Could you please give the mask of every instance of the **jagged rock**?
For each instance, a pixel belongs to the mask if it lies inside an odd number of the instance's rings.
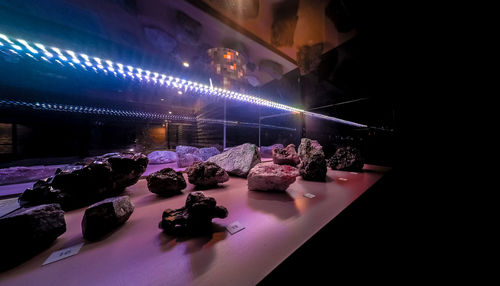
[[[209,158],[215,155],[220,154],[220,152],[217,148],[213,147],[208,147],[206,148],[201,148],[199,149],[200,157],[201,157],[203,161],[205,161]]]
[[[87,240],[97,240],[121,225],[126,222],[134,211],[134,207],[128,196],[120,196],[118,197],[109,198],[92,205],[86,209],[81,224],[83,237]]]
[[[259,150],[260,152],[261,157],[271,157],[274,148],[284,148],[283,144],[274,144],[270,146],[261,146]]]
[[[299,156],[295,150],[295,146],[294,144],[290,144],[285,148],[273,148],[272,154],[273,162],[273,163],[281,165],[288,165],[295,166],[300,163],[300,159]]]
[[[192,192],[187,197],[185,206],[179,209],[168,209],[163,212],[161,221],[158,226],[167,234],[176,236],[195,235],[209,232],[211,230],[213,218],[227,218],[228,212],[226,208],[222,206],[216,206],[216,200],[210,197],[206,197],[202,192]]]
[[[148,158],[144,154],[138,153],[110,153],[96,158],[92,163],[84,165],[76,165],[71,168],[58,169],[55,175],[47,179],[37,181],[32,188],[27,189],[19,198],[19,202],[21,206],[30,206],[48,203],[59,203],[64,210],[69,210],[92,204],[106,198],[116,196],[123,192],[125,188],[136,183],[144,172],[148,163]]]
[[[195,46],[197,45],[201,35],[202,29],[202,24],[186,14],[181,11],[177,11],[176,16],[176,25],[175,29],[176,33],[176,39],[183,44]]]
[[[260,163],[261,159],[260,154],[256,145],[247,143],[234,147],[229,150],[217,155],[210,157],[207,161],[215,163],[224,169],[229,174],[237,176],[246,177],[251,168],[253,168],[256,164]]]
[[[27,208],[21,208],[1,218],[0,219],[0,229],[2,234],[0,236],[0,253],[2,253],[2,259],[0,259],[0,271],[9,268],[25,260],[50,245],[55,239],[66,231],[66,223],[64,217],[64,213],[59,204],[46,204]]]
[[[299,172],[303,179],[307,180],[318,181],[325,181],[327,169],[325,157],[322,147],[316,140],[312,140],[307,138],[302,138],[298,149],[301,162],[299,166]]]
[[[148,189],[153,193],[163,196],[170,196],[181,193],[182,189],[186,188],[186,183],[181,171],[180,173],[171,168],[165,168],[153,173],[146,177]]]
[[[298,148],[298,152],[300,159],[304,159],[306,156],[310,156],[311,153],[315,150],[323,152],[322,146],[321,146],[317,140],[313,140],[306,138],[301,138],[301,143]]]
[[[174,37],[169,34],[166,32],[157,28],[151,27],[145,27],[144,32],[146,36],[150,43],[159,49],[164,52],[169,53],[173,51],[177,45],[177,42]]]
[[[196,147],[180,145],[176,147],[176,151],[178,158],[177,164],[179,168],[187,167],[198,161],[203,161],[202,156],[201,158],[200,150]]]
[[[328,164],[332,170],[353,171],[361,171],[364,165],[364,161],[360,151],[354,147],[348,146],[346,147],[342,147],[338,148],[332,157],[328,160]]]
[[[148,153],[149,164],[162,164],[176,162],[177,160],[177,156],[176,152],[170,151],[154,151],[149,154]]]
[[[247,178],[248,180],[248,186],[249,190],[254,191],[284,191],[294,182],[299,174],[297,168],[291,166],[285,165],[280,165],[270,162],[260,163],[253,167],[249,173]]]
[[[271,60],[265,59],[266,60],[261,60],[259,63],[259,71],[267,73],[270,76],[274,79],[277,80],[281,79],[281,78],[283,74],[283,66],[280,64],[276,62]]]
[[[186,169],[186,172],[190,183],[202,188],[207,188],[216,186],[217,184],[225,182],[229,180],[229,177],[226,171],[215,163],[211,162],[197,162],[192,165]]]

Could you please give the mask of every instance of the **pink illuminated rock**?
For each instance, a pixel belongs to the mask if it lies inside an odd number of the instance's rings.
[[[290,144],[285,148],[274,148],[272,152],[272,156],[274,164],[284,165],[288,165],[295,166],[300,163],[300,159],[299,156],[295,150],[295,146],[294,144]]]
[[[248,186],[249,190],[254,191],[284,191],[294,182],[299,174],[297,168],[287,165],[280,165],[269,162],[264,163],[260,163],[250,170],[248,177]]]

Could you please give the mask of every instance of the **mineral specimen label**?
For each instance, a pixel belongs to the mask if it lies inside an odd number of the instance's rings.
[[[45,261],[42,265],[42,266],[47,264],[61,260],[74,255],[78,254],[78,253],[84,244],[85,243],[81,243],[64,249],[62,249],[52,253]]]
[[[305,193],[303,196],[307,198],[311,199],[315,197],[315,195],[310,193]]]
[[[232,235],[244,229],[245,229],[245,227],[241,225],[242,224],[238,221],[232,223],[227,226],[226,227],[226,228],[231,235]]]

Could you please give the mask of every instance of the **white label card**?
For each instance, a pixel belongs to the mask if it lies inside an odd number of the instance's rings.
[[[338,180],[341,181],[348,181],[348,179],[346,178],[339,177]]]
[[[85,243],[81,243],[76,245],[63,249],[53,252],[45,261],[42,265],[42,266],[47,264],[61,260],[74,255],[78,254],[78,253],[84,244]]]
[[[303,196],[310,199],[315,197],[315,195],[310,193],[305,193]]]
[[[246,228],[238,221],[232,223],[227,226],[226,227],[226,228],[231,235],[232,235]]]

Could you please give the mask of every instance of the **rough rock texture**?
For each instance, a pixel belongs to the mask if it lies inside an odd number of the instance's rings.
[[[149,154],[148,153],[149,164],[163,164],[167,163],[176,162],[177,160],[177,156],[176,152],[170,151],[154,151]]]
[[[0,228],[1,232],[0,239],[0,252],[3,256],[0,260],[0,271],[9,268],[25,260],[51,244],[55,239],[66,231],[66,223],[64,217],[64,213],[59,204],[46,204],[27,208],[21,208],[1,218],[0,219]]]
[[[359,150],[350,146],[342,147],[338,148],[333,156],[328,160],[328,164],[332,170],[355,171],[362,171],[364,164],[364,160]]]
[[[202,24],[181,11],[177,11],[176,16],[176,22],[175,20],[176,25],[175,29],[176,33],[176,39],[181,43],[188,45],[196,46],[200,38],[202,30]]]
[[[180,145],[176,147],[176,151],[178,158],[177,164],[179,168],[187,167],[198,161],[203,161],[202,157],[198,148],[190,146],[186,146]]]
[[[228,10],[230,13],[230,15],[233,15],[238,18],[248,19],[249,18],[257,18],[259,11],[259,0],[231,1],[233,0],[211,0],[210,3],[218,8],[222,10]]]
[[[102,237],[127,221],[133,212],[134,211],[134,207],[128,196],[120,196],[118,197],[109,198],[92,205],[88,208],[86,210],[81,223],[83,237],[88,240],[96,240]]]
[[[148,159],[144,154],[138,153],[112,153],[97,157],[92,163],[84,165],[76,165],[71,168],[67,168],[64,170],[57,170],[55,175],[49,178],[37,181],[32,188],[26,190],[19,198],[19,202],[21,206],[39,205],[49,203],[59,203],[64,210],[69,210],[92,204],[106,198],[118,195],[123,192],[125,188],[134,184],[137,182],[146,169],[148,163]]]
[[[199,151],[200,156],[203,161],[205,161],[209,158],[213,156],[222,153],[215,147],[209,147],[205,148],[200,148]]]
[[[295,146],[294,144],[290,144],[285,148],[273,148],[272,156],[273,160],[273,163],[281,165],[288,165],[295,166],[300,163],[300,159],[298,154],[295,150]]]
[[[303,179],[307,180],[318,181],[325,181],[327,169],[325,157],[322,147],[316,140],[312,140],[307,138],[302,138],[298,149],[301,162],[299,166],[299,172]]]
[[[259,71],[267,73],[270,76],[274,79],[278,80],[282,78],[283,72],[283,66],[280,64],[274,61],[265,59],[266,60],[261,60],[259,63]]]
[[[261,159],[260,154],[256,145],[247,143],[234,147],[229,150],[217,155],[210,157],[207,161],[215,163],[227,171],[229,174],[237,176],[246,177],[251,168],[253,168],[256,164],[260,163]]]
[[[248,180],[248,186],[249,190],[254,191],[284,191],[294,182],[299,174],[297,168],[291,166],[285,165],[280,165],[270,162],[256,164],[249,173],[247,178]]]
[[[272,156],[272,152],[274,148],[284,148],[283,144],[274,144],[270,146],[261,146],[259,149],[261,157],[270,157]]]
[[[181,171],[180,173],[171,168],[165,168],[153,173],[146,177],[148,189],[153,193],[163,196],[167,196],[167,197],[175,195],[180,194],[182,189],[186,188],[186,183]]]
[[[317,140],[313,140],[306,138],[301,138],[301,143],[298,148],[298,152],[300,159],[304,159],[307,156],[312,153],[313,150],[315,150],[323,152],[322,146],[321,146]]]
[[[210,197],[206,197],[202,192],[193,192],[188,195],[185,206],[179,209],[167,209],[163,212],[161,221],[158,226],[167,234],[176,236],[195,235],[210,232],[213,218],[223,218],[227,217],[228,213],[227,209],[222,206],[216,206],[216,200]]]
[[[226,171],[215,163],[211,162],[197,162],[192,165],[186,169],[186,174],[187,172],[189,182],[197,186],[203,188],[213,187],[220,183],[228,181],[229,177]]]

